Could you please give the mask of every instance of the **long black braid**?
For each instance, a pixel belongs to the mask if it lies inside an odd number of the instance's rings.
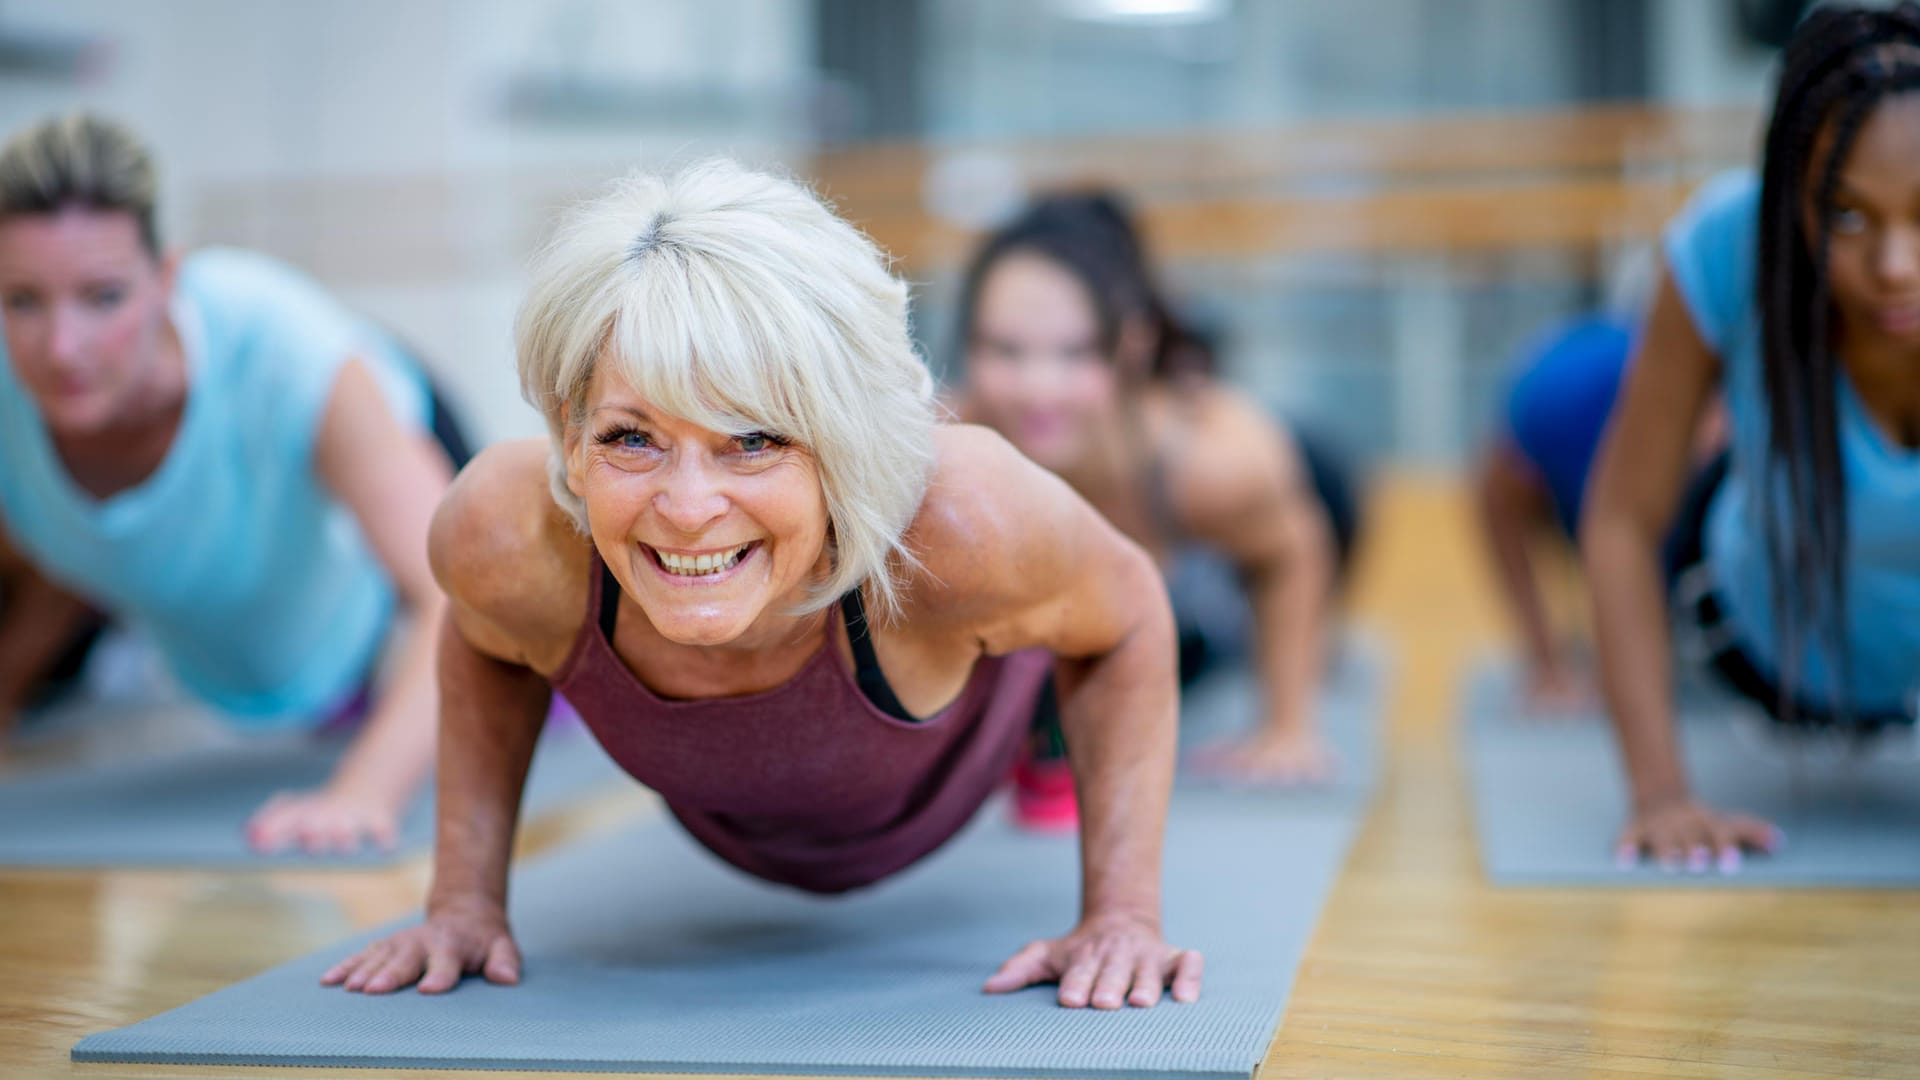
[[[1764,387],[1769,415],[1769,445],[1760,490],[1767,556],[1775,595],[1775,623],[1780,663],[1778,716],[1793,718],[1802,642],[1818,633],[1838,663],[1838,716],[1850,717],[1846,595],[1848,530],[1836,400],[1840,368],[1833,349],[1828,264],[1833,199],[1844,164],[1862,125],[1882,98],[1920,88],[1920,4],[1906,0],[1890,9],[1831,4],[1813,9],[1785,47],[1775,104],[1766,137],[1761,193],[1756,298],[1761,321]],[[1809,164],[1824,132],[1826,147],[1817,178],[1809,177]],[[1816,235],[1807,236],[1803,208],[1812,206]],[[1778,489],[1783,478],[1787,500],[1782,506]],[[1810,199],[1805,187],[1811,178],[1817,182]]]

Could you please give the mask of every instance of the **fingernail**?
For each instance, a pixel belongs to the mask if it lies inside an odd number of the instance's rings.
[[[1728,875],[1737,874],[1742,866],[1742,856],[1739,848],[1730,848],[1721,852],[1718,861],[1718,868],[1720,873]]]
[[[1687,869],[1691,872],[1696,873],[1703,872],[1709,867],[1711,858],[1711,850],[1705,847],[1693,847],[1688,854]]]
[[[1637,853],[1634,849],[1623,847],[1616,850],[1614,854],[1614,864],[1616,869],[1627,870],[1633,869],[1637,862]]]

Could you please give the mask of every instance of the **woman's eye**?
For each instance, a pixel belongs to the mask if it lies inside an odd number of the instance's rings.
[[[629,428],[618,428],[595,435],[595,441],[604,446],[613,446],[621,449],[632,450],[646,449],[652,445],[650,437],[645,433]]]
[[[6,295],[3,302],[5,311],[25,314],[34,310],[38,307],[37,297],[29,293],[15,293]]]
[[[1857,210],[1849,208],[1836,208],[1831,214],[1829,220],[1832,231],[1837,234],[1854,234],[1864,231],[1867,223],[1865,215]]]
[[[737,441],[741,450],[749,454],[758,454],[774,448],[775,444],[772,438],[766,434],[758,432],[740,436]]]
[[[124,290],[117,287],[104,287],[89,291],[87,298],[89,303],[96,307],[109,308],[118,305],[124,298]]]

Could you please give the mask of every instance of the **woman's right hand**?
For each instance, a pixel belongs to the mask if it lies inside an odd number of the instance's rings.
[[[459,901],[431,907],[426,921],[376,942],[330,968],[321,978],[322,985],[340,985],[349,991],[376,994],[389,993],[417,982],[421,993],[441,993],[453,988],[465,974],[482,974],[491,983],[510,985],[518,982],[522,960],[501,907],[490,901]]]
[[[1723,874],[1737,873],[1745,850],[1771,854],[1779,848],[1784,838],[1778,829],[1766,821],[1748,815],[1723,813],[1684,797],[1639,809],[1616,841],[1616,863],[1623,868],[1635,866],[1644,852],[1665,869],[1701,873],[1715,870]]]

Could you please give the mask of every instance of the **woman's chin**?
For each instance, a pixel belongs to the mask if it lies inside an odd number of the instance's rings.
[[[648,597],[641,605],[655,631],[662,637],[676,644],[688,646],[714,647],[734,644],[744,638],[766,610],[767,605],[664,600],[656,602]]]
[[[71,395],[55,400],[43,400],[38,403],[45,428],[56,436],[79,438],[99,433],[108,427],[114,419],[112,404],[104,394]]]

